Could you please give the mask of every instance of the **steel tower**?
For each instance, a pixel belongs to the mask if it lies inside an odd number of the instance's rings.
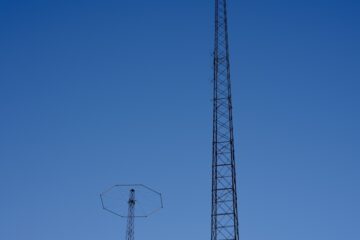
[[[229,52],[227,14],[227,0],[215,0],[215,25],[214,68],[213,105],[213,137],[212,160],[212,203],[211,240],[239,240],[236,179],[233,127],[232,104],[230,75]]]
[[[135,191],[136,190],[132,189],[130,190],[130,194],[128,202],[128,212],[127,225],[126,236],[126,240],[134,240],[134,226],[135,208]]]
[[[103,209],[110,213],[120,217],[127,219],[126,233],[125,240],[134,240],[134,230],[135,218],[146,218],[154,214],[163,208],[162,194],[158,192],[145,185],[141,184],[116,184],[100,194],[101,203]]]

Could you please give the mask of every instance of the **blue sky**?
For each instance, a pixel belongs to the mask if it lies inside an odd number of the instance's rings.
[[[99,193],[115,183],[144,183],[163,193],[165,209],[148,219],[136,221],[136,239],[210,239],[211,110],[211,72],[213,37],[213,1],[142,1],[17,1],[1,0],[0,8],[0,238],[8,240],[72,240],[123,239],[125,222],[101,210]],[[258,0],[229,1],[229,17],[239,201],[240,229],[241,239],[252,240],[336,240],[341,239],[356,240],[360,238],[359,138],[360,68],[360,2],[347,0],[262,1]]]

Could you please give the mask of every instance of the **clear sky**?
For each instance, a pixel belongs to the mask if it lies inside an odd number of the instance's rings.
[[[136,221],[136,239],[210,240],[211,141],[211,91],[213,31],[213,1],[197,0],[167,1],[89,0],[39,1],[0,0],[0,240],[115,240],[124,238],[125,221],[109,214],[101,209],[99,193],[115,183],[144,183],[163,193],[165,209],[148,219]],[[360,0],[229,0],[229,15],[239,200],[240,232],[241,240],[360,240],[360,138],[360,95]]]

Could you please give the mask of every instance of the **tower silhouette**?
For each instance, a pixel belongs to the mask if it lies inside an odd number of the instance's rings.
[[[237,200],[236,178],[233,125],[231,88],[229,54],[228,32],[227,13],[227,0],[215,0],[215,34],[214,57],[213,108],[213,134],[212,157],[212,203],[211,226],[211,240],[239,240]]]
[[[126,236],[126,240],[134,240],[134,226],[135,208],[135,190],[131,188],[128,203],[128,212],[127,225]]]
[[[154,214],[158,211],[163,208],[162,194],[158,192],[145,185],[141,184],[116,184],[100,194],[101,203],[103,209],[110,213],[120,217],[127,219],[126,233],[125,240],[135,240],[135,230],[134,232],[135,224],[135,218],[146,218]]]

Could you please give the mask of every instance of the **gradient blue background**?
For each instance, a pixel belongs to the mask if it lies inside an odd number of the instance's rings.
[[[79,0],[53,1],[20,1],[0,0],[0,240],[73,240],[124,239],[125,221],[102,211],[98,194],[114,183],[144,183],[164,193],[165,208],[151,219],[136,221],[136,239],[209,239],[210,234],[211,92],[213,29],[213,1],[112,0],[108,1]],[[360,97],[360,2],[348,0],[304,0],[300,1],[278,0],[229,0],[230,35],[239,198],[240,231],[242,240],[360,240],[360,177],[359,173]]]

